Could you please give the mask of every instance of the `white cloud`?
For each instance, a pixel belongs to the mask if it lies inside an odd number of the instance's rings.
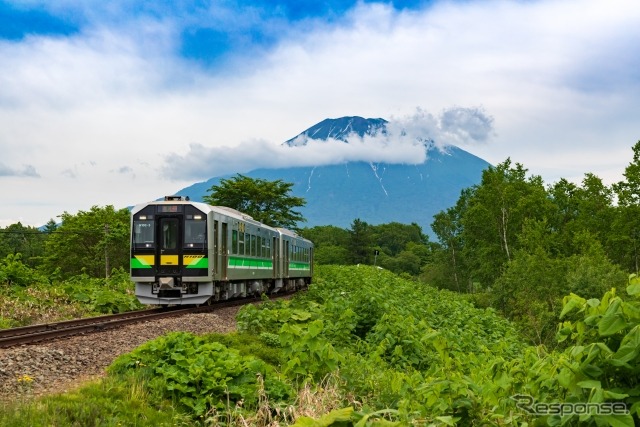
[[[40,177],[36,170],[34,166],[30,165],[24,165],[20,168],[15,168],[7,166],[0,162],[0,177],[5,176],[30,177]]]
[[[0,41],[0,148],[2,168],[23,174],[0,174],[0,196],[5,202],[0,218],[23,218],[27,224],[39,225],[66,210],[87,209],[94,204],[124,206],[169,193],[191,183],[183,178],[202,175],[209,169],[249,168],[263,164],[267,155],[279,160],[273,166],[305,161],[309,154],[323,161],[365,158],[357,143],[314,145],[289,157],[280,155],[278,144],[325,118],[350,115],[391,118],[417,130],[436,130],[437,143],[454,143],[495,164],[509,157],[549,180],[592,171],[610,183],[620,178],[632,155],[630,148],[640,137],[637,113],[640,109],[640,25],[640,11],[635,0],[621,0],[611,4],[596,0],[544,0],[523,2],[434,2],[420,11],[395,11],[390,6],[362,3],[336,24],[302,23],[265,55],[246,57],[238,51],[231,68],[209,70],[175,56],[180,26],[178,15],[152,19],[138,16],[96,25],[68,38],[29,37],[19,42]],[[387,158],[395,153],[379,141],[368,142],[369,155]],[[417,148],[408,143],[397,155],[400,162]],[[424,107],[424,117],[414,118],[416,104]],[[117,172],[126,164],[135,174]],[[44,178],[34,180],[29,171]]]

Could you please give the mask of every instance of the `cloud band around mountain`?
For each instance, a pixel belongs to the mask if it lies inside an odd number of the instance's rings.
[[[366,135],[362,137],[354,134],[347,138],[348,142],[333,139],[321,140],[308,138],[304,143],[292,146],[277,144],[261,139],[245,141],[235,146],[207,146],[201,143],[191,143],[185,155],[172,154],[165,156],[165,166],[162,171],[171,179],[179,180],[202,179],[233,173],[243,173],[259,168],[282,168],[300,166],[318,166],[361,161],[377,163],[400,164],[421,164],[427,160],[426,146],[431,146],[444,151],[448,146],[480,143],[486,142],[494,132],[492,117],[486,114],[482,108],[476,107],[471,108],[456,107],[445,110],[437,117],[419,108],[413,115],[397,118],[391,118],[386,125],[386,132],[380,132],[373,136]]]

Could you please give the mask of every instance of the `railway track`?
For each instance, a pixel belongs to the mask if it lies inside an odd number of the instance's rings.
[[[253,302],[259,302],[246,299],[217,302],[211,305],[187,308],[175,307],[151,309],[87,318],[78,319],[53,323],[41,324],[3,330],[0,330],[0,348],[6,348],[19,345],[30,344],[48,340],[116,328],[129,324],[166,317],[178,316],[190,313],[199,313],[211,311],[221,308],[247,304]],[[269,299],[276,299],[284,297],[289,294],[275,295]]]

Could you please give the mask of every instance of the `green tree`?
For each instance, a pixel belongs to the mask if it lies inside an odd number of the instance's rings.
[[[501,274],[506,264],[513,259],[513,254],[518,248],[518,236],[526,219],[545,219],[553,209],[540,176],[527,176],[527,169],[517,163],[513,168],[509,159],[495,167],[490,167],[483,172],[481,183],[473,188],[461,217],[463,246],[463,252],[470,269],[470,274],[474,281],[479,281],[483,287],[491,286]]]
[[[350,239],[350,235],[348,230],[332,225],[327,225],[323,226],[315,226],[310,228],[306,227],[299,230],[299,234],[305,238],[312,241],[317,249],[324,246],[341,246],[346,247]]]
[[[463,231],[462,218],[466,210],[469,199],[472,194],[472,189],[464,189],[454,208],[450,208],[435,215],[431,227],[438,239],[439,243],[434,250],[432,263],[423,269],[423,278],[438,287],[453,290],[460,292],[464,290],[467,279],[465,272],[463,252]]]
[[[625,169],[624,175],[625,179],[613,185],[613,189],[618,198],[618,205],[612,225],[613,230],[609,238],[610,254],[624,268],[640,274],[640,140],[633,147],[633,160]]]
[[[371,264],[372,255],[373,253],[371,227],[367,222],[363,221],[358,218],[354,220],[349,231],[350,237],[348,248],[350,260],[349,261],[353,264]]]
[[[38,228],[29,226],[24,226],[20,222],[10,225],[3,229],[0,228],[0,259],[10,254],[21,254],[21,262],[32,268],[36,267],[41,263],[41,259],[44,253],[44,243],[46,239],[46,233],[41,232]]]
[[[395,222],[371,226],[372,242],[388,255],[395,256],[404,251],[408,243],[426,244],[429,240],[422,232],[421,228],[417,223],[408,224],[404,224]]]
[[[303,228],[298,233],[305,238],[311,240],[314,244],[314,262],[318,264],[323,264],[344,265],[349,263],[348,249],[347,248],[350,238],[349,231],[339,227],[328,225],[330,226],[317,226],[309,228]]]
[[[258,178],[254,179],[237,173],[234,177],[227,179],[221,179],[219,185],[214,185],[208,190],[210,194],[203,197],[204,203],[229,207],[242,212],[267,225],[275,227],[296,228],[298,222],[306,221],[299,211],[293,209],[304,206],[306,202],[303,198],[290,195],[293,184],[280,180],[270,181]]]
[[[127,268],[129,261],[129,241],[130,213],[127,208],[116,210],[110,205],[103,208],[96,206],[92,207],[90,211],[79,211],[75,216],[65,211],[61,216],[62,223],[49,237],[46,243],[45,270],[50,274],[57,270],[64,278],[84,273],[94,277],[104,277],[114,268]]]

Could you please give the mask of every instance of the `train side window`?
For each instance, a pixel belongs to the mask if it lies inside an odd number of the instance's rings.
[[[245,234],[244,232],[240,232],[239,234],[238,247],[238,252],[240,255],[244,255],[245,253]]]
[[[251,256],[255,256],[256,254],[256,237],[255,235],[251,235]]]
[[[271,245],[270,239],[266,238],[268,239],[265,239],[266,252],[265,257],[267,258],[271,258],[271,249],[270,245]]]
[[[250,255],[251,251],[251,244],[250,235],[249,233],[245,233],[245,241],[244,239],[245,245],[245,255]]]
[[[232,241],[231,246],[232,254],[237,254],[238,252],[238,231],[236,230],[232,230]]]
[[[266,257],[266,249],[265,244],[266,240],[264,237],[260,237],[261,255],[262,258]]]

